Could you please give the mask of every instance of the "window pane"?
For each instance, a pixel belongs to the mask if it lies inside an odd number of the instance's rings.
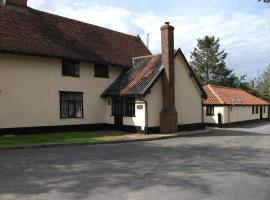
[[[95,64],[94,71],[95,69],[95,77],[97,77],[108,78],[109,76],[109,70],[107,65],[103,65]]]
[[[75,105],[73,101],[69,101],[68,106],[69,107],[68,110],[69,108],[68,115],[70,117],[75,117]]]
[[[81,118],[83,117],[83,113],[82,102],[81,101],[77,101],[76,104],[76,114],[75,112],[76,117]]]
[[[68,102],[66,101],[61,101],[61,117],[66,118],[68,117]]]
[[[62,63],[62,74],[66,76],[79,76],[80,72],[80,66],[78,61],[73,61],[63,60]]]

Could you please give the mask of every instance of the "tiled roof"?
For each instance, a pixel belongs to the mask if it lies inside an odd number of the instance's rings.
[[[219,86],[209,84],[205,86],[204,87],[204,91],[205,90],[208,96],[208,98],[203,101],[204,106],[205,105],[269,105],[269,103],[246,92],[242,90],[238,89]]]
[[[156,79],[161,73],[163,69],[163,67],[161,63],[161,55],[148,55],[150,56],[145,56],[133,58],[133,66],[130,70],[123,72],[115,82],[106,90],[103,92],[102,96],[127,95],[131,95],[142,96],[146,93],[148,88],[154,83]]]
[[[152,55],[133,58],[133,67],[129,70],[125,72],[107,89],[105,91],[101,96],[106,97],[104,96],[125,95],[129,95],[142,96],[146,95],[151,87],[155,82],[163,70],[161,54]],[[206,94],[195,75],[184,56],[180,48],[174,52],[175,56],[179,55],[183,58],[185,63],[187,66],[191,76],[193,77],[200,90],[202,95],[206,97]]]
[[[0,45],[0,52],[4,52],[20,54],[43,56],[74,59],[82,61],[86,61],[103,64],[108,64],[118,66],[126,67],[128,68],[132,66],[132,57],[147,55],[151,54],[139,37],[125,34],[100,27],[47,13],[35,10],[31,8],[27,7],[14,6],[10,5],[2,6],[0,4],[0,36],[1,40]]]

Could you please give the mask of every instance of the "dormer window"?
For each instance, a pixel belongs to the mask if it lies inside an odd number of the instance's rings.
[[[65,76],[79,77],[80,75],[80,65],[79,61],[67,60],[62,60],[62,75]]]
[[[104,78],[109,78],[109,67],[107,65],[95,64],[94,69],[94,75],[95,77]]]

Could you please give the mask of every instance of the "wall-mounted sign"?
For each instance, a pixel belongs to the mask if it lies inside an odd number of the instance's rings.
[[[137,109],[143,109],[143,105],[137,105]]]

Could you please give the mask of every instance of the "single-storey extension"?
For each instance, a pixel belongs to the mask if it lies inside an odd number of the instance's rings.
[[[214,126],[225,127],[233,124],[242,123],[247,121],[264,120],[269,120],[269,103],[246,92],[242,90],[238,89],[208,84],[208,85],[204,86],[204,90],[206,91],[208,98],[203,101],[204,113],[204,120],[207,126]]]

